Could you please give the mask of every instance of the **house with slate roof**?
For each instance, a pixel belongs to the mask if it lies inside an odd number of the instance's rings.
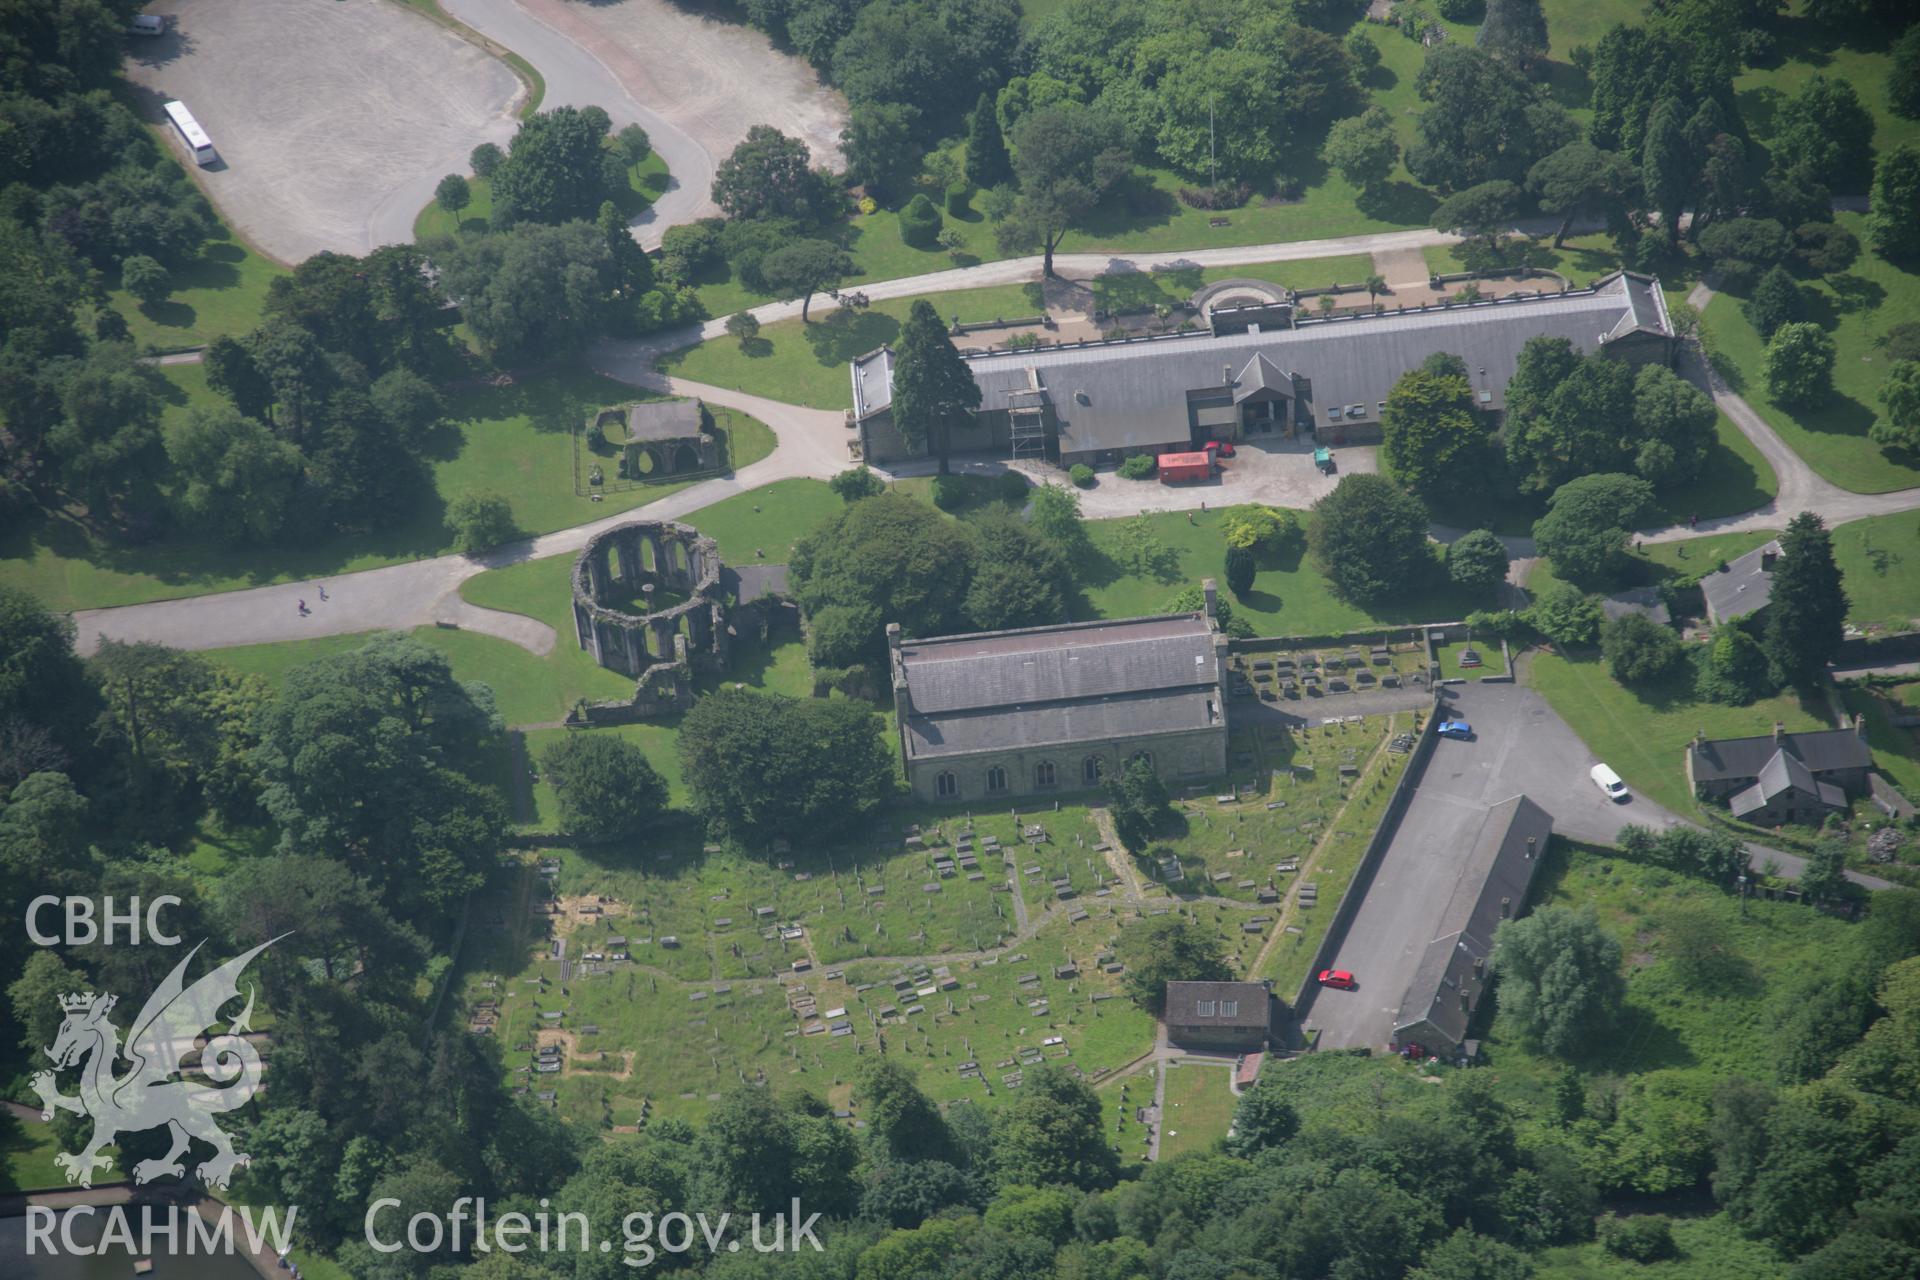
[[[1585,288],[1373,313],[1310,316],[1283,306],[1241,332],[1203,330],[1029,349],[961,353],[982,392],[981,408],[949,437],[953,451],[1052,459],[1062,465],[1115,461],[1129,454],[1190,451],[1212,440],[1310,440],[1317,445],[1367,444],[1380,440],[1380,415],[1395,380],[1437,353],[1464,359],[1479,407],[1491,413],[1504,411],[1504,393],[1526,340],[1538,336],[1566,337],[1576,349],[1638,364],[1671,362],[1675,336],[1657,278],[1619,271]],[[851,363],[853,419],[866,461],[884,464],[924,452],[897,432],[890,418],[894,353],[883,346]]]
[[[1488,808],[1470,857],[1454,888],[1433,939],[1428,942],[1408,989],[1401,1000],[1394,1033],[1396,1045],[1415,1044],[1448,1059],[1459,1054],[1477,1007],[1488,986],[1488,965],[1495,933],[1502,922],[1520,914],[1544,858],[1552,831],[1552,817],[1529,798],[1521,794]]]
[[[1170,1043],[1182,1048],[1213,1051],[1255,1052],[1267,1049],[1272,1019],[1271,992],[1267,983],[1247,981],[1171,981],[1165,985],[1163,1018]]]
[[[1772,575],[1783,551],[1777,539],[1755,549],[1727,563],[1726,567],[1707,574],[1701,578],[1700,585],[1709,619],[1715,626],[1723,626],[1755,614],[1770,603]]]
[[[1217,589],[1211,578],[1204,583],[1205,608],[1200,612],[919,639],[906,638],[897,623],[887,627],[899,744],[906,776],[916,797],[929,802],[997,801],[1091,788],[1134,759],[1144,759],[1165,779],[1193,782],[1226,773],[1227,705],[1225,689],[1228,643],[1217,622]]]
[[[1867,794],[1872,766],[1871,750],[1865,736],[1864,717],[1857,716],[1850,728],[1790,734],[1776,721],[1771,735],[1711,741],[1699,734],[1687,749],[1686,772],[1695,794],[1703,800],[1725,801],[1734,817],[1761,826],[1801,823],[1818,824],[1830,813],[1847,811],[1853,796]]]

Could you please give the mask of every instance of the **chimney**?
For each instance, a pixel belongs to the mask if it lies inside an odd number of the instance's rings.
[[[1469,993],[1463,989],[1460,993],[1459,997],[1460,1007],[1463,1012],[1471,1012],[1471,1003]]]
[[[902,632],[900,624],[896,622],[887,624],[885,632],[889,648],[896,652],[900,649],[902,640]]]
[[[1777,743],[1781,742],[1784,736],[1784,724],[1779,721],[1775,721],[1773,727],[1772,734],[1773,740]]]
[[[1218,614],[1218,593],[1216,580],[1209,577],[1202,580],[1202,585],[1204,601],[1204,614],[1209,619],[1216,619]]]
[[[1501,900],[1501,918],[1504,920],[1511,917],[1511,897],[1503,897]]]
[[[1862,738],[1866,738],[1866,723],[1864,717],[1864,713],[1856,713],[1853,726],[1856,737]]]
[[[1537,837],[1529,836],[1527,840],[1526,856],[1529,861],[1534,857],[1537,850]]]

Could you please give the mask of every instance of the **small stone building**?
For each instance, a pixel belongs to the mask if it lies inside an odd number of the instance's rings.
[[[709,419],[704,404],[696,398],[633,402],[621,408],[603,409],[595,416],[594,428],[603,430],[611,420],[624,422],[622,473],[629,479],[658,480],[718,471],[722,464],[719,440],[709,431]]]
[[[1724,801],[1735,818],[1763,827],[1794,823],[1819,824],[1829,813],[1846,812],[1852,797],[1868,793],[1872,768],[1871,748],[1866,740],[1864,717],[1856,716],[1851,728],[1788,734],[1777,721],[1770,736],[1712,740],[1698,735],[1687,749],[1686,768],[1689,783],[1700,800]]]
[[[1245,981],[1173,981],[1166,984],[1163,1018],[1170,1043],[1186,1049],[1247,1053],[1267,1049],[1272,1020],[1271,992],[1268,983]]]
[[[1723,626],[1750,616],[1765,608],[1770,601],[1772,575],[1781,555],[1781,547],[1778,541],[1772,541],[1729,562],[1726,567],[1706,574],[1699,581],[1709,620],[1717,626]]]
[[[1217,626],[1215,585],[1208,579],[1203,612],[920,639],[905,639],[896,623],[888,627],[894,698],[905,774],[914,795],[925,802],[991,802],[1092,788],[1133,759],[1146,759],[1165,780],[1198,781],[1226,773],[1227,701],[1223,691],[1228,641]]]

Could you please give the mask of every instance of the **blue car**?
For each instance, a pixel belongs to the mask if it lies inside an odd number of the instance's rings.
[[[1461,720],[1448,720],[1439,725],[1437,732],[1441,736],[1465,740],[1472,738],[1473,732],[1469,723]]]

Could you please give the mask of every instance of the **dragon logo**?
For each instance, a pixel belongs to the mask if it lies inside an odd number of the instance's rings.
[[[117,999],[109,994],[69,994],[60,999],[66,1015],[53,1045],[45,1050],[57,1071],[39,1071],[30,1081],[43,1103],[42,1120],[50,1120],[55,1110],[66,1110],[94,1120],[93,1136],[78,1154],[62,1152],[55,1157],[69,1181],[90,1188],[95,1170],[113,1164],[101,1151],[120,1134],[168,1127],[172,1146],[163,1158],[140,1161],[131,1172],[141,1185],[163,1175],[185,1176],[182,1158],[194,1137],[216,1148],[215,1157],[200,1164],[199,1174],[209,1187],[226,1188],[235,1168],[250,1160],[214,1122],[214,1115],[241,1107],[258,1089],[262,1066],[256,1048],[242,1036],[249,1030],[254,998],[250,987],[245,1007],[222,1034],[210,1037],[200,1054],[200,1072],[209,1083],[175,1079],[203,1031],[211,1031],[223,1007],[241,995],[237,979],[246,966],[276,938],[253,948],[186,986],[182,978],[199,945],[179,962],[134,1018],[124,1050],[108,1015]],[[78,1096],[59,1093],[55,1073],[83,1063]],[[115,1065],[122,1056],[132,1066],[116,1077]]]

